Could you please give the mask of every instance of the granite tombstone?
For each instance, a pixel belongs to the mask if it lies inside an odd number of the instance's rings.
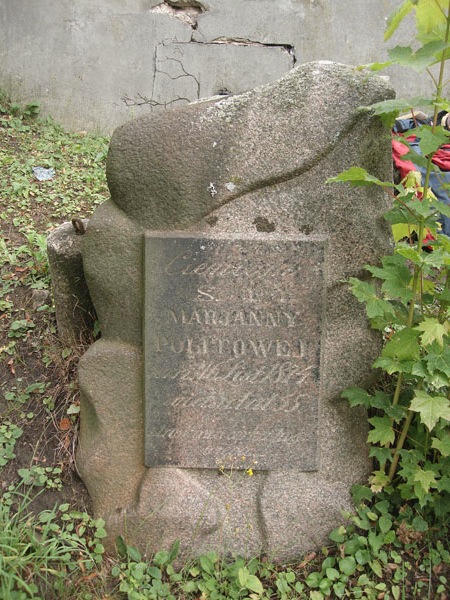
[[[339,522],[341,509],[350,507],[349,487],[369,473],[365,413],[350,410],[339,394],[346,386],[367,382],[372,376],[371,365],[379,349],[379,339],[369,330],[363,309],[349,292],[345,277],[361,275],[364,264],[373,262],[390,249],[390,232],[382,217],[389,201],[379,189],[326,185],[326,179],[357,163],[384,179],[390,178],[390,144],[379,123],[360,107],[394,95],[387,81],[343,65],[320,62],[297,67],[279,80],[238,96],[215,98],[130,122],[117,129],[111,140],[107,168],[111,199],[95,211],[83,240],[83,261],[87,281],[103,335],[82,358],[79,371],[82,400],[78,467],[92,497],[95,513],[105,519],[111,545],[117,534],[149,553],[180,540],[186,555],[213,549],[251,554],[266,552],[276,559],[290,558],[324,542],[330,529]]]

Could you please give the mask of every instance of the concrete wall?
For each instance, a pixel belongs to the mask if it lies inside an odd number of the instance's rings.
[[[323,59],[358,65],[380,59],[385,53],[383,34],[386,18],[400,0],[0,0],[0,87],[18,101],[40,101],[43,115],[48,114],[68,128],[109,132],[117,125],[135,116],[227,91],[237,93],[276,79],[297,63]],[[399,93],[417,93],[427,86],[414,75],[405,72],[392,78]],[[409,43],[412,33],[406,32],[402,41]]]

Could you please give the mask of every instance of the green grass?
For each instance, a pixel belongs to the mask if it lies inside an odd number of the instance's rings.
[[[75,216],[86,217],[108,196],[105,178],[105,159],[109,140],[80,133],[67,133],[52,121],[38,121],[36,104],[23,108],[0,98],[0,224],[3,236],[0,245],[0,392],[0,469],[2,480],[0,503],[0,596],[1,600],[54,599],[92,600],[147,599],[213,600],[244,599],[296,599],[357,598],[375,600],[429,598],[445,600],[450,579],[450,559],[447,528],[434,532],[407,504],[396,508],[381,498],[360,490],[359,506],[355,515],[343,515],[342,524],[330,533],[330,544],[288,565],[275,565],[265,558],[222,557],[213,551],[180,568],[176,563],[177,547],[160,551],[149,561],[120,537],[117,542],[118,556],[106,556],[102,543],[105,533],[103,523],[89,515],[89,501],[75,472],[74,461],[78,422],[77,360],[84,348],[64,348],[57,338],[46,254],[46,235],[53,227]],[[33,173],[33,166],[55,169],[53,180],[38,182]],[[45,294],[36,302],[36,292]]]

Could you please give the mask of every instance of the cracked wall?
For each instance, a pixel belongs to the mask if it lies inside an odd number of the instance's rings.
[[[86,0],[4,0],[0,5],[0,27],[4,34],[0,47],[0,87],[19,101],[37,100],[41,105],[43,115],[49,114],[68,128],[109,132],[122,122],[149,112],[181,105],[187,102],[218,94],[238,93],[277,79],[296,64],[317,60],[332,60],[356,65],[380,59],[385,21],[397,0],[346,0],[345,6],[335,0],[99,0],[93,2]],[[400,93],[426,93],[426,85],[416,78],[413,91],[407,74],[396,75],[395,86]]]

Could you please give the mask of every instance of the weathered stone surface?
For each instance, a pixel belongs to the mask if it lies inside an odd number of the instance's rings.
[[[342,65],[315,63],[295,69],[279,81],[240,96],[217,99],[130,123],[114,132],[108,160],[108,178],[112,199],[93,215],[83,248],[86,276],[99,317],[103,339],[90,349],[80,365],[82,408],[78,468],[94,500],[95,513],[106,518],[111,543],[118,532],[149,553],[180,539],[189,555],[212,548],[253,554],[262,550],[280,559],[294,556],[324,542],[328,531],[339,522],[341,509],[350,507],[349,487],[365,478],[371,467],[366,448],[366,415],[349,409],[339,394],[347,386],[368,382],[372,377],[371,365],[378,352],[379,340],[368,328],[364,311],[343,282],[346,277],[361,275],[365,263],[373,263],[390,248],[390,232],[382,217],[390,202],[380,190],[325,184],[326,179],[357,163],[385,180],[391,173],[390,144],[379,123],[358,107],[393,96],[387,82]],[[297,367],[311,366],[311,379],[305,388],[305,418],[299,410],[293,412],[301,437],[298,450],[279,447],[270,434],[276,422],[255,411],[267,430],[267,448],[275,453],[258,471],[249,446],[234,442],[235,432],[246,431],[252,410],[236,410],[236,422],[222,421],[230,431],[229,441],[221,432],[218,448],[229,456],[218,456],[212,439],[204,440],[213,429],[214,406],[234,402],[233,388],[213,379],[202,382],[199,357],[204,344],[212,343],[215,368],[221,365],[218,338],[237,364],[241,348],[262,348],[250,341],[270,340],[276,352],[294,348],[298,329],[307,351],[295,357]],[[162,267],[174,240],[189,252],[209,248],[207,261],[195,262],[196,276],[182,284]],[[166,417],[164,410],[186,439],[192,431],[192,441],[175,449],[166,444],[154,461],[154,443],[147,443],[147,461],[156,466],[144,467],[146,411],[147,442]],[[268,307],[279,313],[283,293],[294,313],[304,311],[291,329],[280,319],[275,337],[252,337]],[[229,283],[217,276],[211,284],[211,265],[261,265],[265,262],[277,270],[260,279],[228,273]],[[193,366],[193,381],[180,378],[175,388],[151,379],[178,365],[175,349],[197,349],[198,356],[182,356],[183,366]],[[216,313],[188,312],[209,296],[218,297]],[[269,403],[278,389],[265,382],[255,404]],[[268,369],[274,358],[256,363],[251,356],[246,357],[246,368]],[[259,292],[264,301],[251,317],[249,298]],[[266,327],[278,319],[265,313]],[[158,335],[162,361],[156,362]],[[302,263],[309,266],[301,283]],[[281,251],[278,259],[273,256],[277,242]],[[186,342],[190,327],[197,333]]]
[[[317,165],[338,146],[352,140],[356,129],[367,124],[357,108],[387,97],[388,84],[380,78],[374,79],[345,66],[328,63],[312,63],[292,70],[274,84],[263,86],[241,95],[192,104],[184,108],[136,120],[118,128],[112,137],[107,165],[108,182],[113,200],[125,213],[144,227],[151,229],[184,228],[209,214],[214,210],[253,191],[297,178]],[[360,161],[380,169],[373,159],[373,150],[370,145],[372,132],[364,132],[363,144],[358,153]],[[333,87],[332,99],[329,90],[330,83]]]
[[[95,318],[95,312],[86,283],[83,269],[82,248],[83,236],[77,235],[71,223],[67,221],[50,233],[47,242],[47,249],[52,285],[52,291],[55,305],[58,334],[68,344],[78,344],[82,341],[88,339],[92,331]],[[85,227],[88,221],[84,220]]]
[[[318,443],[320,352],[324,311],[324,240],[275,235],[228,236],[224,239],[148,233],[146,237],[145,264],[145,313],[144,347],[146,392],[146,466],[177,466],[189,468],[216,468],[235,455],[244,456],[256,471],[295,467],[303,471],[317,470],[319,466]]]

